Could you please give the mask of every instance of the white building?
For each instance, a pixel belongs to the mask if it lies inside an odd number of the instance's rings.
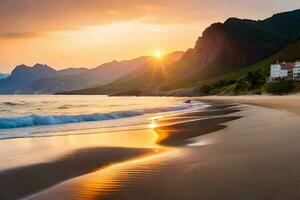
[[[293,80],[300,80],[300,62],[296,62],[295,65],[295,67],[293,69]]]
[[[293,79],[294,80],[298,78],[298,76],[300,80],[300,62],[293,63],[281,62],[283,63],[272,64],[270,68],[270,79],[273,80],[277,78]]]
[[[287,69],[283,69],[281,64],[273,64],[272,66],[271,64],[270,78],[273,80],[277,78],[287,78],[288,76],[288,71]]]

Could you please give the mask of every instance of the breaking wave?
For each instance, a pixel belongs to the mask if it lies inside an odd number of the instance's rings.
[[[123,111],[107,113],[97,113],[91,114],[71,115],[31,115],[19,117],[4,118],[0,118],[0,129],[6,129],[26,127],[37,126],[53,125],[64,124],[84,122],[100,121],[107,120],[111,120],[130,117],[139,116],[146,114],[165,112],[183,110],[191,108],[194,105],[181,105],[183,106],[172,107],[150,108],[149,109],[137,110]]]

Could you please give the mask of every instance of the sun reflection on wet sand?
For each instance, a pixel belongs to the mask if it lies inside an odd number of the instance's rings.
[[[121,163],[113,164],[111,166],[104,168],[92,173],[67,181],[56,186],[48,190],[35,195],[28,199],[96,199],[94,198],[100,199],[106,196],[119,191],[124,190],[129,187],[128,183],[138,177],[142,178],[146,181],[152,178],[159,177],[160,175],[160,170],[166,167],[163,161],[167,159],[174,158],[174,156],[178,157],[180,153],[177,149],[171,148],[163,149],[157,148],[157,154],[152,155],[126,161]]]
[[[136,148],[158,148],[159,146],[155,143],[158,137],[155,131],[148,129],[143,130],[127,131],[122,131],[111,133],[76,135],[71,135],[55,137],[30,138],[14,139],[1,141],[3,142],[0,148],[0,168],[1,170],[18,167],[24,165],[29,165],[42,162],[50,162],[56,159],[58,159],[71,152],[80,149],[96,147],[113,147]],[[12,146],[15,148],[8,148]]]
[[[107,195],[114,195],[119,191],[126,189],[134,179],[141,178],[146,181],[160,176],[162,170],[166,164],[165,159],[177,157],[182,153],[177,148],[171,147],[161,146],[157,143],[162,136],[162,132],[157,132],[157,128],[170,123],[178,123],[188,120],[185,118],[176,118],[176,120],[163,116],[155,116],[150,118],[149,124],[142,129],[123,131],[111,133],[76,135],[71,135],[58,137],[42,138],[32,138],[27,140],[31,145],[27,145],[27,149],[36,146],[45,146],[45,141],[50,149],[60,148],[61,154],[55,153],[59,157],[63,157],[66,153],[74,150],[95,147],[108,147],[137,148],[148,148],[156,150],[151,155],[146,154],[142,157],[132,159],[109,164],[105,167],[98,170],[76,178],[70,179],[49,189],[36,194],[28,199],[89,199],[100,198]]]
[[[157,128],[158,126],[155,119],[154,118],[148,126],[148,128],[153,129]]]
[[[3,170],[8,168],[12,168],[24,165],[28,165],[43,162],[48,162],[59,158],[71,152],[79,149],[95,147],[112,147],[145,148],[156,148],[160,147],[156,142],[159,136],[154,130],[159,125],[157,121],[165,118],[159,115],[150,118],[150,123],[147,125],[143,125],[143,128],[139,127],[137,129],[116,131],[117,132],[102,132],[96,129],[90,134],[64,135],[57,137],[48,137],[26,138],[19,138],[7,140],[3,140],[0,149],[0,169]],[[96,132],[101,132],[100,135]],[[14,146],[14,149],[9,147]]]
[[[146,176],[154,178],[155,176],[159,174],[158,167],[157,168],[158,163],[157,159],[171,153],[172,152],[165,152],[159,155],[149,156],[138,159],[136,159],[113,165],[109,167],[89,175],[84,179],[80,180],[75,187],[79,192],[77,199],[94,199],[95,197],[99,198],[121,190],[126,188],[128,182],[137,176]]]
[[[159,121],[166,118],[162,116],[157,116],[150,118],[150,122],[147,126],[148,129],[133,132],[131,131],[125,134],[126,137],[120,137],[117,135],[113,136],[110,134],[108,138],[102,138],[101,144],[111,144],[113,140],[114,145],[118,144],[123,145],[128,142],[128,147],[143,147],[155,149],[155,153],[152,155],[148,155],[114,164],[83,176],[69,180],[41,193],[34,195],[32,199],[99,199],[108,195],[110,196],[115,194],[119,191],[125,190],[130,186],[130,182],[137,178],[141,178],[145,181],[148,181],[154,178],[159,178],[161,172],[166,166],[165,160],[172,158],[177,158],[183,153],[176,148],[161,146],[157,144],[159,136],[155,130],[155,128],[159,127]],[[90,141],[86,143],[92,144],[95,138],[93,134],[89,136],[85,136],[81,139]],[[68,142],[70,142],[74,144],[73,140]],[[110,139],[107,142],[106,139]]]

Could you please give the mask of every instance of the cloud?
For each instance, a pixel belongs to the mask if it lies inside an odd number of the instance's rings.
[[[145,1],[133,0],[109,0],[111,1],[93,0],[86,1],[78,0],[30,0],[0,0],[0,32],[32,32],[47,31],[69,29],[85,26],[104,24],[119,21],[129,20],[147,17],[159,12],[161,6],[157,4],[150,4]]]
[[[289,0],[289,2],[278,0],[252,0],[251,2],[248,0],[184,0],[136,0],[86,0],[88,1],[79,0],[0,0],[0,33],[4,33],[43,32],[77,28],[77,27],[97,25],[130,20],[143,20],[149,23],[190,23],[203,23],[207,24],[218,21],[230,16],[243,17],[266,17],[272,13],[299,7],[300,0]]]
[[[41,36],[41,34],[30,32],[10,32],[8,33],[0,33],[0,40],[3,39],[23,39],[36,37]]]
[[[260,19],[268,17],[275,13],[300,8],[300,0],[214,0],[0,0],[0,66],[6,71],[17,64],[24,63],[31,65],[37,62],[47,63],[54,66],[96,66],[102,62],[107,62],[113,59],[126,59],[151,54],[153,50],[159,48],[166,52],[176,50],[184,50],[193,46],[198,36],[200,36],[203,29],[215,22],[222,21],[229,17]]]

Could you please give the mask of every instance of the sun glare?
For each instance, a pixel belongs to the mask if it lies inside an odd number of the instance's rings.
[[[157,128],[158,126],[156,122],[156,120],[152,120],[150,124],[148,124],[148,128],[153,129]]]
[[[162,56],[162,54],[160,50],[156,50],[154,55],[155,55],[156,58],[160,59]]]

